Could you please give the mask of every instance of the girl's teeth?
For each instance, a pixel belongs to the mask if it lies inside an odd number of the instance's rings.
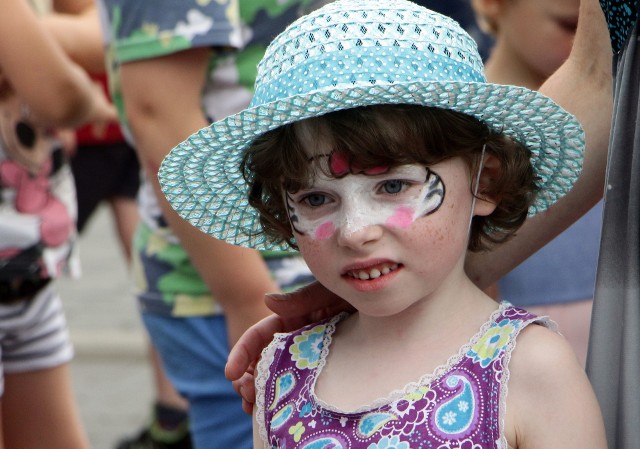
[[[399,265],[395,264],[390,267],[389,266],[385,266],[381,269],[374,268],[369,271],[371,272],[361,271],[356,273],[354,272],[351,276],[356,279],[364,280],[375,279],[383,275],[385,275],[396,269]]]

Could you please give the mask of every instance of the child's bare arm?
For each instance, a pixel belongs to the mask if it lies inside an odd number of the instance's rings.
[[[69,57],[77,64],[90,73],[95,74],[103,73],[105,69],[105,59],[103,38],[96,4],[92,1],[84,0],[54,0],[54,12],[42,17],[41,21]]]
[[[506,424],[505,428],[510,445],[518,449],[562,449],[570,447],[578,447],[582,449],[603,449],[607,447],[603,421],[597,401],[583,368],[581,367],[569,345],[563,337],[541,326],[531,326],[520,334],[510,365],[511,375],[508,386]]]
[[[115,112],[104,98],[97,95],[95,87],[84,71],[73,63],[58,45],[51,38],[51,34],[43,27],[25,0],[9,0],[3,3],[3,13],[0,17],[0,41],[13,44],[0,46],[0,64],[2,74],[30,108],[34,116],[51,126],[76,126],[90,121],[116,118]]]

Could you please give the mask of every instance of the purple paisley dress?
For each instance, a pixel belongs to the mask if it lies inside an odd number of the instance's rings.
[[[442,366],[401,390],[358,410],[345,412],[321,401],[314,394],[315,381],[326,360],[336,324],[347,316],[342,314],[321,323],[310,325],[291,333],[276,335],[273,341],[264,351],[256,376],[259,431],[266,448],[293,449],[463,449],[507,448],[503,430],[508,377],[508,363],[518,334],[526,326],[535,322],[551,326],[550,322],[503,302],[476,335]]]

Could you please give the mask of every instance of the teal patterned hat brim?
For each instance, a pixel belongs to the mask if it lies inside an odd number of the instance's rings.
[[[584,135],[581,127],[574,117],[542,94],[524,88],[479,82],[433,81],[411,82],[332,87],[276,99],[265,104],[259,104],[211,125],[195,133],[171,151],[163,162],[159,172],[160,187],[174,209],[188,222],[218,239],[234,244],[263,250],[288,249],[287,245],[270,242],[262,232],[256,211],[248,205],[247,186],[238,168],[244,152],[257,136],[285,124],[343,109],[380,104],[413,104],[450,109],[476,117],[494,130],[505,133],[528,147],[532,152],[531,162],[539,181],[540,193],[529,211],[530,216],[545,210],[570,190],[581,169],[584,144]]]

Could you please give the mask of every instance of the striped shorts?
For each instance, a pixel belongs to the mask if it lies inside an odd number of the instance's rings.
[[[51,283],[32,298],[12,304],[0,304],[0,396],[4,390],[4,373],[18,373],[55,367],[68,362],[72,359],[73,351],[62,307],[61,299]]]

